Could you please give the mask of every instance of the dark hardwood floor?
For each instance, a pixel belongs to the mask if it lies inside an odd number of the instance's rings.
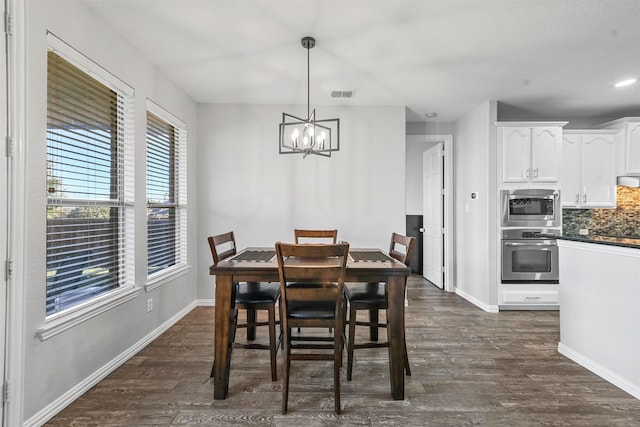
[[[387,349],[356,350],[353,380],[347,383],[344,371],[342,378],[342,416],[334,415],[331,366],[323,362],[293,364],[288,414],[281,416],[281,368],[277,383],[271,381],[268,350],[234,349],[228,399],[213,401],[213,387],[209,376],[213,354],[213,307],[198,307],[155,341],[53,418],[47,426],[215,426],[238,425],[299,426],[360,425],[445,426],[451,425],[522,426],[556,425],[569,426],[640,426],[640,401],[598,377],[558,353],[559,317],[557,312],[516,312],[486,313],[456,295],[439,290],[416,275],[408,283],[407,342],[412,374],[405,382],[406,400],[396,401],[390,399]],[[366,328],[358,328],[359,337],[366,337]],[[266,341],[266,333],[259,330],[259,339]],[[237,339],[244,339],[243,331],[239,331]],[[283,358],[279,352],[280,369]]]

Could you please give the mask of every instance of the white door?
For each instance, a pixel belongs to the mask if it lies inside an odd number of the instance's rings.
[[[440,142],[423,153],[423,226],[424,230],[423,241],[423,276],[435,285],[442,289],[444,285],[443,276],[443,229],[444,225],[443,194],[444,173],[443,160],[443,143]]]

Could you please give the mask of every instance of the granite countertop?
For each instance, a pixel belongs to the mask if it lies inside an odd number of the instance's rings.
[[[609,245],[623,247],[628,247],[640,249],[640,236],[635,236],[631,237],[623,236],[622,237],[616,236],[588,235],[565,234],[556,238],[559,239],[589,243]]]

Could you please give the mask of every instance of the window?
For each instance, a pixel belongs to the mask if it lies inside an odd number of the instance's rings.
[[[147,121],[147,157],[146,184],[147,206],[147,273],[150,278],[186,265],[186,131],[183,123],[153,103],[148,102]]]
[[[133,287],[133,154],[131,141],[133,90],[53,36],[49,34],[47,106],[47,175],[46,240],[47,262],[46,315],[51,316],[126,286]]]

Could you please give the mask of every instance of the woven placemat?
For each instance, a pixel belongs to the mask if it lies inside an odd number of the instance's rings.
[[[270,262],[275,256],[275,250],[247,250],[233,257],[230,261],[235,262],[241,262],[239,261],[248,262]]]
[[[349,253],[352,259],[356,262],[384,262],[393,261],[390,257],[383,253],[378,251],[350,251]]]

